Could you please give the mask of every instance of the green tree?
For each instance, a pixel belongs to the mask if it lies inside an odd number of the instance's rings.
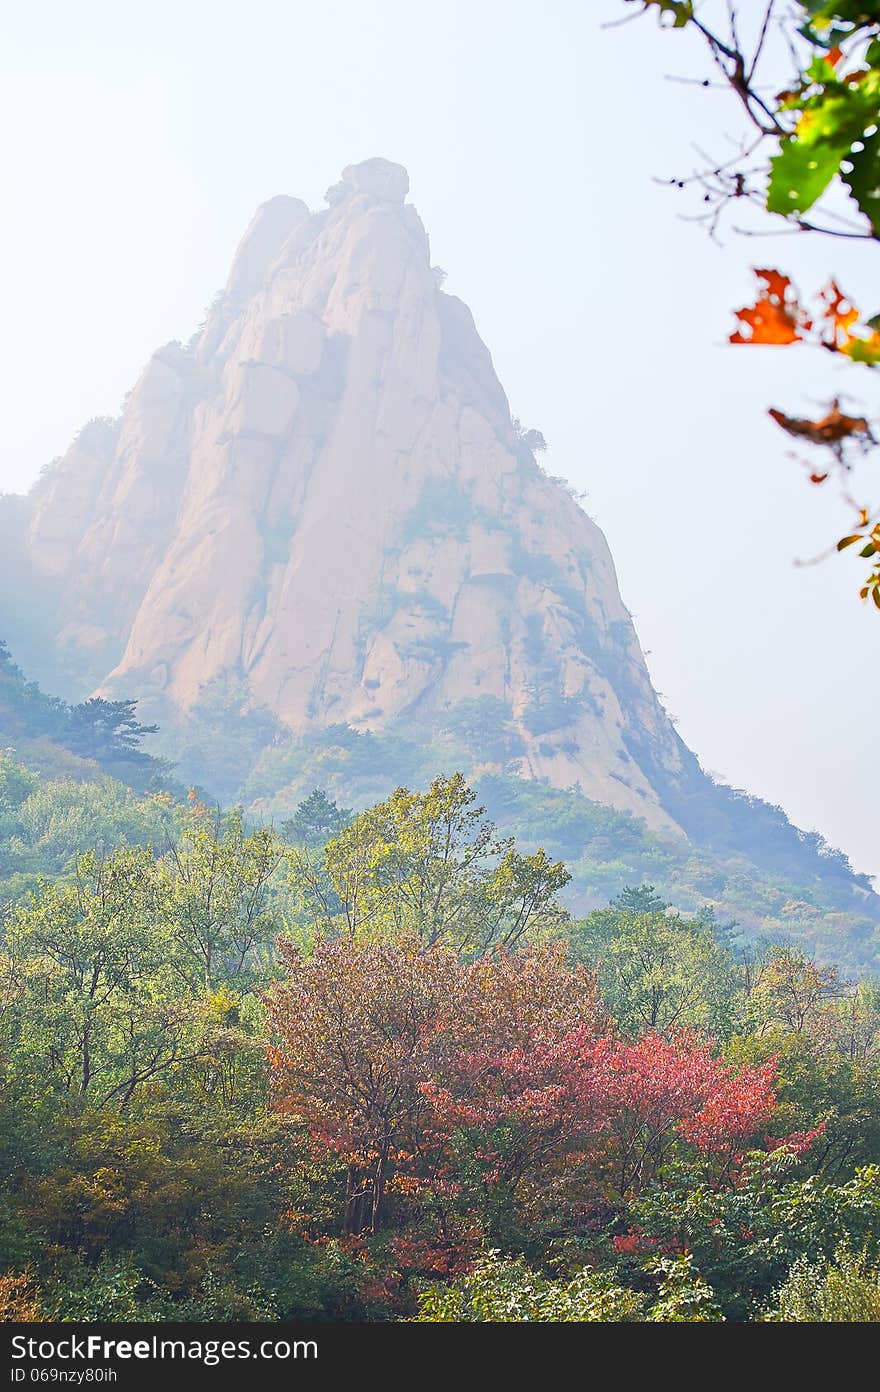
[[[646,1031],[669,1031],[685,1027],[706,1029],[720,1038],[730,1034],[736,1021],[737,998],[742,986],[741,972],[731,955],[701,922],[662,912],[611,908],[595,912],[577,926],[572,938],[577,954],[598,968],[600,990],[620,1025],[629,1033],[640,1034]],[[635,895],[626,890],[616,902],[633,902]]]
[[[343,932],[351,936],[411,932],[430,944],[447,943],[472,952],[485,951],[495,945],[514,946],[527,934],[560,932],[568,917],[556,896],[571,877],[561,862],[552,862],[543,850],[521,855],[509,839],[499,838],[461,774],[436,778],[425,794],[399,788],[387,800],[361,814],[327,845],[322,866],[303,853],[292,858],[292,883],[316,932],[327,935]]]
[[[711,1287],[694,1268],[692,1253],[682,1253],[675,1257],[659,1257],[648,1263],[647,1270],[660,1281],[658,1299],[651,1309],[648,1319],[653,1322],[722,1322],[724,1318]]]
[[[778,1029],[793,1033],[801,1033],[817,1026],[826,1016],[826,1006],[845,992],[834,966],[820,966],[799,949],[788,944],[769,948],[749,970],[747,978],[748,1008],[754,1031],[758,1034]]]
[[[314,849],[322,847],[334,837],[339,835],[352,820],[353,814],[350,809],[340,809],[334,800],[328,798],[324,790],[316,789],[299,803],[292,817],[281,823],[280,833],[286,841],[296,846]]]
[[[123,778],[135,775],[143,782],[159,779],[168,773],[171,765],[146,753],[140,746],[144,737],[157,733],[158,725],[141,725],[135,714],[136,700],[109,701],[94,697],[69,709],[66,721],[57,737],[65,746],[81,758],[94,760],[110,772],[114,772]]]
[[[522,738],[511,722],[511,711],[509,705],[498,697],[486,695],[478,697],[470,697],[457,702],[443,718],[443,729],[462,742],[469,755],[478,763],[505,762],[522,753],[524,746]]]
[[[270,828],[246,833],[240,811],[216,815],[194,798],[179,833],[156,866],[152,911],[175,947],[168,966],[189,988],[210,991],[222,982],[245,978],[269,947],[280,926],[275,899],[279,870],[284,861],[285,847]]]
[[[610,908],[622,913],[637,914],[662,914],[671,906],[657,893],[653,885],[644,884],[639,886],[626,886],[611,900]]]
[[[154,845],[179,822],[181,809],[167,793],[141,797],[108,776],[85,782],[65,778],[42,780],[19,766],[11,773],[17,789],[14,797],[3,794],[4,769],[10,765],[0,757],[0,877],[16,874],[52,878],[72,871],[78,854],[90,849],[105,855],[122,844]]]
[[[140,1086],[164,1076],[185,1059],[198,1055],[197,1011],[174,987],[169,967],[175,944],[147,912],[153,860],[148,851],[123,849],[104,859],[90,852],[78,860],[74,884],[44,885],[29,903],[15,906],[7,913],[5,969],[16,993],[16,1007],[4,1017],[12,1094],[40,1097],[46,1090],[96,1107],[126,1107]]]
[[[757,966],[741,1031],[727,1050],[734,1062],[752,1064],[778,1059],[779,1124],[784,1131],[806,1131],[821,1122],[823,1129],[802,1161],[805,1170],[839,1182],[850,1177],[856,1168],[874,1162],[880,1153],[880,1012],[877,985],[871,981],[845,987],[830,968],[821,968],[789,947],[771,950]]]

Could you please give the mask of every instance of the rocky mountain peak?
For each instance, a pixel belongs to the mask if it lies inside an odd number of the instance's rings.
[[[281,195],[260,206],[237,251],[226,287],[191,344],[164,347],[150,360],[117,422],[97,439],[80,438],[34,499],[27,544],[32,566],[58,587],[56,636],[82,680],[103,692],[136,694],[185,719],[213,690],[235,691],[243,709],[264,707],[296,736],[330,725],[434,732],[475,721],[487,730],[484,763],[570,787],[674,830],[664,794],[690,760],[655,696],[603,536],[562,483],[547,476],[536,456],[543,439],[518,427],[468,308],[439,285],[403,167],[376,157],[347,167],[328,193],[328,207],[312,214],[300,199]]]
[[[374,157],[360,163],[347,166],[342,173],[341,181],[327,191],[326,200],[332,205],[353,194],[360,192],[366,193],[370,197],[395,203],[403,203],[409,191],[409,175],[404,167],[381,157]]]

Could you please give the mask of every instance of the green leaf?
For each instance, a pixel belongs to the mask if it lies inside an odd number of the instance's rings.
[[[799,0],[802,7],[810,17],[813,23],[821,25],[829,25],[840,22],[848,25],[865,26],[880,22],[880,0]]]
[[[782,140],[779,153],[771,159],[771,176],[768,188],[767,205],[769,211],[785,215],[800,215],[813,205],[839,171],[842,160],[864,160],[857,182],[867,200],[875,195],[871,174],[876,165],[874,135],[869,136],[870,151],[853,153],[853,145],[863,141],[864,133],[877,123],[880,76],[871,72],[858,84],[848,86],[836,82],[803,102],[803,110],[794,133]]]
[[[672,28],[683,28],[693,19],[693,0],[644,0],[645,9],[653,5],[658,7],[660,12],[659,18],[662,24],[666,15],[673,16]]]
[[[779,154],[771,159],[771,176],[768,188],[767,207],[770,212],[788,215],[804,213],[815,203],[839,170],[840,162],[848,150],[848,144],[818,146],[792,137],[783,143]]]
[[[880,347],[876,342],[876,333],[873,339],[851,338],[843,350],[852,362],[860,363],[872,367],[880,366]]]
[[[869,542],[859,553],[860,557],[865,558],[871,558],[875,553],[877,548],[875,546],[873,542]]]
[[[862,213],[867,217],[875,233],[880,234],[880,128],[874,134],[865,140],[863,150],[849,153],[848,158],[852,165],[852,172],[840,174]]]
[[[771,159],[771,176],[768,188],[767,205],[769,211],[785,215],[802,214],[815,203],[838,172],[841,161],[849,152],[854,139],[861,131],[861,106],[859,102],[857,120],[850,97],[826,97],[822,95],[804,111],[794,134],[782,141],[779,154]]]

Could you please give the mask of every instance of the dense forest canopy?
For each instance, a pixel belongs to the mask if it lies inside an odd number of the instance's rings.
[[[182,804],[166,792],[141,797],[99,779],[72,816],[100,810],[113,838],[21,883],[6,905],[0,975],[0,1140],[5,1178],[0,1196],[0,1305],[7,1319],[328,1319],[694,1321],[876,1317],[880,1288],[880,990],[872,980],[852,984],[790,943],[747,948],[710,913],[682,916],[650,884],[628,886],[607,907],[577,918],[559,901],[569,872],[543,850],[524,851],[498,830],[459,774],[353,814],[316,789],[277,832],[208,806],[194,789]],[[0,790],[2,817],[51,788],[7,755]]]

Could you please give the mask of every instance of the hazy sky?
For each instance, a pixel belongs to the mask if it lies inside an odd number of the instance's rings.
[[[818,352],[729,349],[730,309],[750,299],[750,265],[782,264],[806,290],[834,273],[876,312],[877,249],[816,238],[727,239],[721,249],[678,215],[695,207],[653,178],[690,171],[695,141],[717,156],[739,124],[728,97],[666,80],[666,74],[703,73],[706,61],[688,38],[660,33],[651,18],[608,30],[601,24],[629,11],[617,0],[253,0],[33,1],[5,7],[0,64],[0,168],[5,206],[0,235],[0,489],[22,491],[88,417],[115,412],[153,348],[172,338],[187,339],[225,277],[235,245],[258,203],[279,192],[295,194],[316,208],[345,164],[378,154],[404,163],[448,288],[469,302],[517,415],[548,437],[547,467],[587,491],[586,508],[606,530],[655,682],[683,735],[709,770],[776,803],[847,851],[858,869],[880,873],[877,827],[877,695],[880,673],[880,616],[869,614],[855,593],[862,563],[847,558],[796,568],[848,528],[848,512],[823,489],[810,488],[765,414],[767,404],[809,409],[838,390],[870,392],[867,371],[841,372]]]

